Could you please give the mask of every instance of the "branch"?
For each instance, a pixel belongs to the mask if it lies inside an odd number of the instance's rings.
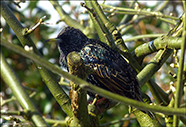
[[[75,20],[70,17],[69,14],[66,14],[62,7],[60,6],[62,5],[59,5],[58,1],[54,1],[50,0],[49,1],[56,10],[61,18],[61,20],[65,22],[68,26],[72,26],[76,28],[81,30],[82,32],[85,28],[85,27]]]
[[[129,61],[129,62],[132,66],[133,68],[137,70],[138,73],[139,71],[143,69],[142,68],[139,64],[129,52],[129,51],[124,43],[123,38],[122,40],[121,35],[120,33],[113,24],[109,22],[109,21],[101,10],[100,7],[95,6],[99,3],[94,2],[96,1],[89,2],[91,1],[85,1],[89,6],[94,7],[96,12],[98,13],[94,14],[101,19],[95,21],[99,22],[97,23],[99,24],[103,24],[103,27],[105,23],[107,29],[109,29],[109,32],[112,32],[112,36],[113,36],[115,40],[115,44],[120,47],[120,49],[118,48],[114,50],[116,50],[121,54],[126,57]],[[152,91],[156,91],[156,89],[161,91],[162,94],[160,95],[165,95],[165,94],[161,89],[160,87],[159,89],[159,86],[151,80],[151,82],[153,82],[154,86],[151,85],[151,83],[148,83],[149,89]],[[155,101],[158,101],[160,103],[165,102],[160,96],[158,100]],[[90,11],[92,10],[90,9],[89,9]],[[163,97],[166,98],[168,97]]]
[[[139,110],[135,110],[134,113],[137,119],[137,120],[139,123],[141,127],[145,126],[150,127],[158,127],[156,126],[161,127],[161,125],[157,119],[152,119],[145,116],[144,117],[144,113]]]
[[[41,75],[45,83],[59,104],[71,118],[72,114],[72,113],[70,105],[70,100],[68,96],[63,90],[60,86],[60,85],[56,83],[54,79],[52,77],[49,71],[47,70],[43,67],[39,65],[35,64]],[[8,24],[13,30],[23,46],[27,46],[26,45],[33,48],[34,52],[41,56],[39,52],[31,39],[29,35],[24,36],[24,32],[26,28],[23,27],[17,19],[12,12],[8,7],[2,0],[1,2],[1,9],[2,15]]]
[[[117,10],[117,11],[113,13],[120,14],[126,14],[137,15],[135,14],[139,15],[143,15],[150,16],[148,15],[154,16],[158,18],[160,17],[163,18],[167,18],[175,20],[178,20],[178,18],[173,16],[167,15],[165,15],[158,11],[159,12],[152,12],[148,10],[135,9],[120,7],[114,7],[109,5],[101,4],[100,4],[101,6],[109,8],[116,10]],[[105,9],[105,12],[109,12],[111,11],[106,11]]]
[[[81,6],[86,8],[89,12],[89,14],[90,14],[93,21],[96,27],[95,27],[98,33],[99,37],[101,41],[107,44],[111,47],[114,47],[114,41],[112,37],[111,35],[110,37],[111,34],[107,29],[105,26],[104,22],[102,21],[98,11],[97,9],[96,11],[97,7],[95,9],[95,2],[97,1],[88,1],[86,0],[85,3],[83,3],[81,3]],[[86,3],[88,6],[85,5],[85,4]]]
[[[41,18],[40,19],[37,24],[35,24],[32,28],[28,29],[24,29],[23,34],[24,36],[30,34],[31,33],[38,27],[42,24],[43,24],[43,23],[45,20],[46,16],[44,16]]]
[[[186,45],[186,22],[185,24],[186,20],[186,13],[184,13],[182,17],[183,27],[182,39],[181,48],[181,53],[180,53],[181,55],[180,56],[179,65],[177,77],[177,83],[176,88],[175,101],[174,108],[179,108],[180,106],[182,96],[183,92],[183,88],[184,84],[183,82],[183,78],[184,70],[183,72],[184,66],[184,62]],[[175,115],[173,117],[173,126],[178,126],[179,122],[179,117]],[[185,1],[183,1],[184,10],[186,11],[186,8]]]
[[[25,36],[23,35],[24,33],[24,29],[25,29],[17,19],[10,9],[9,8],[5,3],[4,1],[1,1],[1,13],[3,17],[6,21],[8,24],[12,29],[22,44],[22,45],[26,45],[31,46],[33,47],[34,51],[35,52],[39,54],[39,50],[38,52],[37,49],[33,42],[29,36]]]
[[[150,79],[146,84],[152,94],[152,95],[156,95],[154,96],[153,96],[156,102],[158,102],[156,103],[164,106],[167,106],[169,103],[169,95],[162,90],[154,81],[153,79]]]
[[[133,15],[124,15],[120,22],[119,21],[119,26],[128,22],[132,19]],[[131,1],[129,7],[129,8],[133,8],[135,4],[135,1]],[[113,10],[114,12],[114,9]]]
[[[182,108],[170,108],[163,106],[154,106],[146,104],[142,102],[138,102],[132,99],[115,94],[100,88],[92,85],[81,79],[69,74],[69,73],[62,71],[59,67],[55,66],[51,63],[43,59],[34,53],[25,51],[25,50],[16,45],[9,43],[6,42],[6,40],[2,39],[0,45],[1,45],[17,53],[26,57],[43,66],[47,68],[53,72],[62,76],[74,82],[75,83],[80,85],[80,87],[85,88],[93,92],[99,93],[100,95],[113,100],[116,101],[123,103],[126,105],[130,105],[145,111],[149,111],[160,112],[167,114],[174,115],[172,114],[184,116],[186,114],[184,113]]]
[[[11,98],[4,100],[1,101],[1,107],[7,103],[11,102],[18,99],[15,98],[15,96],[12,96]],[[35,90],[33,93],[28,96],[31,98],[35,95],[36,95],[36,94]],[[23,88],[25,88],[24,86]]]
[[[164,35],[162,34],[142,34],[144,35],[139,35],[132,37],[128,38],[124,40],[125,42],[126,44],[126,42],[135,41],[139,39],[150,38],[154,38],[159,37]],[[145,44],[146,44],[146,43],[145,42]]]
[[[44,120],[34,104],[29,97],[29,96],[26,92],[26,91],[22,85],[20,81],[17,77],[15,73],[11,67],[9,66],[2,53],[0,53],[1,61],[1,75],[6,84],[9,86],[12,91],[14,95],[17,99],[21,106],[29,112],[27,112],[26,117],[27,119],[32,121],[35,125],[36,126],[48,126],[46,122]]]
[[[88,5],[95,9],[95,12],[93,9],[89,9],[86,5],[82,3],[82,6],[86,7],[92,14],[96,21],[95,23],[99,24],[99,27],[95,29],[99,32],[100,30],[103,32],[98,33],[99,36],[101,41],[106,43],[107,44],[112,48],[115,50],[120,51],[121,48],[123,54],[126,58],[130,58],[128,53],[129,51],[124,42],[120,33],[117,29],[115,25],[109,21],[103,12],[98,3],[99,2],[94,1],[88,2],[85,1]],[[119,49],[115,46],[117,45],[120,49]]]
[[[142,86],[156,73],[163,64],[169,57],[172,53],[173,51],[170,49],[165,48],[164,50],[159,50],[157,54],[155,56],[143,69],[140,73],[137,74],[139,75],[137,75],[140,86]]]
[[[126,97],[116,94],[110,92],[93,85],[92,85],[88,83],[84,84],[84,83],[79,86],[83,88],[84,88],[90,91],[96,93],[100,93],[98,94],[109,99],[120,102],[126,105],[130,105],[142,110],[146,111],[159,112],[166,114],[172,115],[175,114],[173,115],[184,116],[185,114],[185,112],[183,112],[183,108],[170,108],[163,106],[154,105],[153,107],[153,105],[149,105],[145,103],[136,101],[132,99],[130,99]]]
[[[111,125],[112,125],[126,121],[135,120],[137,118],[135,117],[125,117],[119,120],[116,120],[106,123],[101,124],[100,127],[107,127]]]
[[[170,49],[180,49],[181,44],[182,40],[180,37],[174,37],[163,36],[159,37],[152,41],[148,43],[143,44],[137,47],[133,52],[133,56],[137,59],[143,57],[144,57],[157,51],[164,48],[165,46]]]
[[[134,28],[134,26],[138,24],[141,20],[148,19],[153,16],[141,16],[135,19],[133,19],[128,22],[124,24],[121,24],[118,28],[118,29],[121,33],[122,36],[126,34],[127,34],[127,33],[130,29]]]
[[[1,115],[15,116],[13,115],[19,116],[23,116],[27,114],[27,112],[25,111],[6,111],[2,110],[0,111]],[[53,124],[57,126],[57,125],[66,126],[67,126],[67,122],[66,121],[58,120],[44,118],[45,121],[49,124]],[[27,122],[26,121],[25,119],[20,119],[22,123],[23,122]],[[21,124],[25,125],[23,123]],[[2,117],[3,119],[3,116]]]
[[[79,84],[73,83],[75,82],[70,82],[71,86],[70,95],[71,101],[71,105],[74,116],[72,121],[70,122],[70,126],[90,126],[90,120],[88,115],[87,102],[87,91],[79,87]],[[69,74],[72,74],[82,79],[86,79],[88,75],[85,67],[84,62],[81,58],[79,54],[75,52],[72,52],[67,55],[67,62],[68,66]]]

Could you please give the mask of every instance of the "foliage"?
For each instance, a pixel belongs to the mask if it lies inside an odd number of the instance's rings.
[[[153,59],[157,57],[156,54],[160,54],[158,64],[151,71],[155,71],[152,75],[144,74],[148,77],[143,79],[146,84],[141,84],[143,93],[147,93],[154,105],[162,105],[170,107],[174,107],[174,101],[173,96],[177,96],[174,90],[176,88],[177,80],[173,75],[179,73],[178,68],[179,61],[182,57],[180,47],[183,42],[182,38],[182,31],[186,31],[180,21],[184,21],[184,16],[181,20],[181,15],[184,11],[184,2],[156,2],[156,4],[149,6],[147,2],[134,1],[128,2],[124,1],[100,3],[101,8],[109,22],[120,32],[125,43],[126,47],[119,45],[113,35],[108,29],[108,25],[105,30],[106,23],[104,18],[99,11],[89,1],[85,1],[87,6],[94,9],[98,18],[93,17],[91,12],[80,6],[80,3],[74,4],[74,1],[59,1],[60,8],[57,4],[59,2],[50,1],[46,1],[49,5],[54,7],[55,11],[48,11],[40,6],[39,6],[43,1],[32,2],[27,1],[22,3],[6,2],[8,6],[22,25],[26,28],[32,28],[44,16],[46,16],[44,22],[31,33],[29,35],[44,59],[49,61],[54,64],[59,66],[59,54],[56,43],[50,44],[44,41],[48,39],[54,33],[59,33],[59,29],[65,27],[64,23],[67,25],[78,28],[84,32],[88,37],[101,40],[108,44],[115,43],[118,47],[111,47],[115,49],[127,58],[132,67],[139,73],[138,77],[139,79],[142,67],[148,67]],[[63,111],[61,106],[56,100],[50,89],[38,71],[37,66],[31,60],[8,49],[1,46],[1,51],[9,65],[11,66],[29,95],[36,94],[31,98],[39,111],[45,119],[50,125],[57,125],[58,120],[62,120],[66,121],[68,115]],[[134,115],[128,111],[128,106],[120,104],[103,113],[103,118],[99,120],[100,126],[115,120],[121,120],[120,122],[116,121],[113,125],[110,123],[111,126],[138,126],[140,125],[136,119],[133,119]],[[24,123],[25,122],[24,118],[17,114],[11,113],[16,110],[18,114],[22,110],[20,105],[14,97],[11,89],[1,76],[1,111],[3,110],[10,111],[9,115],[17,118]],[[10,42],[17,45],[22,46],[22,43],[4,19],[2,18],[1,26],[3,30],[0,37]],[[142,46],[146,44],[150,45],[149,42],[159,39],[169,39],[169,42],[171,37],[175,37],[170,41],[176,44],[172,46],[166,41],[167,47],[160,46],[151,52],[150,53],[146,53]],[[157,113],[157,117],[161,124],[164,125],[174,124],[177,122],[166,122],[174,117],[170,116],[165,116],[165,114]],[[61,79],[61,86],[66,93],[68,94],[70,88],[68,80]],[[183,93],[179,99],[180,103],[178,107],[186,104],[184,86],[180,89]],[[48,20],[52,17],[53,13],[58,13],[60,17],[58,21],[54,21]],[[4,121],[0,124],[13,123],[8,119],[6,117],[6,112],[2,117]],[[52,77],[56,82],[60,82],[60,76],[56,74],[52,73]],[[186,80],[184,75],[186,72],[186,62],[184,62],[183,77],[182,81],[184,85]],[[177,124],[181,126],[185,123],[186,118],[182,116],[182,117]],[[112,34],[112,36],[106,37],[102,36],[102,30]],[[158,84],[158,85],[155,89],[151,88],[153,83]],[[181,30],[177,29],[175,30],[176,25],[184,28]],[[28,6],[24,9],[19,9],[26,4]],[[129,120],[122,120],[122,117],[126,118],[129,116]],[[159,95],[164,99],[157,99]],[[49,122],[49,119],[53,119],[53,122]],[[110,39],[114,41],[106,42]],[[99,27],[98,22],[102,23]],[[57,24],[50,25],[55,22]],[[142,52],[138,49],[142,48]],[[167,53],[167,49],[171,51]],[[140,63],[133,62],[134,60]],[[160,91],[157,87],[160,86]],[[97,118],[101,117],[99,114]],[[62,124],[61,125],[66,126],[66,124]],[[160,45],[163,42],[159,42]],[[162,64],[161,61],[165,61]]]

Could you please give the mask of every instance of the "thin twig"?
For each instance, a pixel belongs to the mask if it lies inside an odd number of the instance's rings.
[[[30,29],[26,28],[25,29],[23,33],[23,35],[27,35],[31,33],[42,24],[43,24],[44,20],[45,22],[46,16],[44,16],[41,18],[40,19],[36,25],[35,25],[31,28]]]

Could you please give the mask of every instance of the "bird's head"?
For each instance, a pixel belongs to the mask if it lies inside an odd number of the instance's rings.
[[[62,55],[66,57],[70,52],[74,51],[79,52],[88,40],[88,38],[79,30],[72,27],[67,27],[63,29],[55,39],[50,39],[47,41],[52,42],[56,42],[58,45],[59,50],[61,54]]]

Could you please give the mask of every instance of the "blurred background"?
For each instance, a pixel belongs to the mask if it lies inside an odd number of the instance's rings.
[[[64,22],[57,22],[60,20],[60,16],[49,1],[43,1],[24,1],[19,4],[19,6],[12,2],[6,2],[14,14],[24,27],[30,28],[34,26],[43,16],[46,16],[45,24],[44,24],[39,27],[32,33],[30,35],[35,44],[43,56],[43,58],[59,66],[59,54],[56,43],[48,44],[50,43],[44,43],[46,39],[58,37],[57,36],[61,29],[68,25]],[[3,47],[1,50],[8,62],[17,74],[23,85],[27,88],[27,92],[30,94],[36,91],[36,93],[32,98],[42,115],[48,118],[62,120],[66,119],[66,115],[55,100],[46,86],[42,80],[40,75],[38,71],[32,62],[32,61],[9,50]],[[168,32],[174,25],[162,21],[157,18],[149,18],[142,20],[126,33],[122,36],[124,40],[137,35],[148,34],[167,34]],[[175,58],[170,57],[162,67],[153,77],[157,84],[165,91],[170,90],[170,82],[175,83],[175,79],[167,72],[177,73],[177,68],[171,68],[170,64],[175,62]],[[81,1],[58,1],[66,13],[70,15],[74,19],[80,22],[82,21],[85,22],[84,24],[88,25],[89,16],[85,8],[81,7],[80,4]],[[120,119],[128,114],[128,106],[120,104],[104,113],[103,117],[100,121],[100,124]],[[166,15],[172,15],[176,17],[180,17],[183,12],[182,1],[173,0],[168,3],[161,12]],[[6,24],[5,20],[1,16],[1,28],[3,28],[3,31],[0,36],[6,38],[8,41],[21,46],[19,41],[10,27]],[[154,10],[161,6],[165,1],[137,1],[135,5],[131,8],[138,7],[142,9],[146,9]],[[1,78],[1,100],[5,100],[9,99],[13,96],[10,88],[6,85]],[[140,40],[126,42],[127,45],[130,51],[133,51],[137,46],[150,41],[155,38],[145,38]],[[16,100],[7,103],[2,106],[1,110],[22,110],[18,102]],[[129,8],[131,1],[129,0],[122,1],[106,1],[105,4],[114,6],[121,7]],[[109,18],[117,27],[119,27],[124,15],[117,14]],[[134,120],[129,121],[124,123],[123,122],[113,125],[116,126],[127,126],[134,127],[139,126],[138,122]],[[152,54],[144,58],[143,64],[145,65],[152,59],[155,54]],[[142,87],[142,91],[150,96],[153,102],[153,98],[145,85]],[[66,90],[67,94],[69,90],[68,82],[65,86],[61,86]],[[60,81],[60,77],[54,74],[56,81]],[[110,12],[105,14],[109,16]],[[103,4],[103,1],[98,2]]]

